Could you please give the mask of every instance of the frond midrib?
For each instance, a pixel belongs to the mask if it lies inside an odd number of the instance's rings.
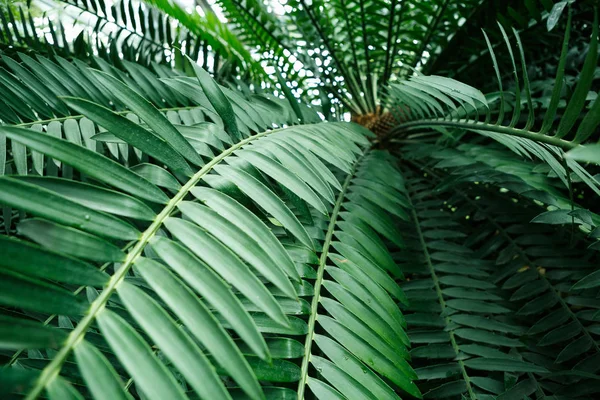
[[[589,331],[567,304],[552,283],[548,279],[546,276],[536,269],[539,277],[550,290],[553,295],[561,306],[568,314],[571,319],[576,323],[577,323],[584,335],[588,337],[594,348],[597,353],[600,353],[600,347]],[[485,217],[513,247],[519,254],[527,264],[532,266],[536,264],[528,257],[526,253],[521,247],[506,231],[505,229],[487,214],[485,210],[482,210],[479,206],[475,204],[478,209]],[[471,200],[467,198],[472,204],[473,204]]]
[[[351,171],[347,176],[342,186],[342,190],[338,196],[333,210],[331,216],[320,257],[316,280],[314,286],[314,291],[308,324],[308,331],[304,347],[305,351],[302,362],[301,370],[301,374],[298,386],[298,400],[304,400],[304,393],[308,377],[308,366],[315,332],[315,326],[318,307],[320,300],[320,292],[324,276],[324,272],[328,256],[331,243],[337,222],[337,219],[351,181],[361,160],[368,154],[368,149],[356,160]]]
[[[486,131],[520,137],[556,146],[564,150],[569,150],[577,147],[577,144],[569,141],[523,129],[514,128],[477,121],[465,120],[451,121],[439,119],[423,119],[401,123],[394,128],[389,134],[393,136],[403,130],[412,128],[438,126],[452,127],[470,130],[477,130]]]
[[[85,335],[97,316],[104,308],[137,259],[142,253],[146,245],[155,235],[167,218],[176,210],[177,206],[187,195],[190,190],[200,182],[202,178],[210,172],[217,164],[248,143],[273,133],[292,128],[292,127],[261,132],[241,141],[224,151],[208,163],[189,179],[164,207],[151,224],[142,234],[118,270],[110,279],[107,285],[96,299],[91,303],[89,311],[70,334],[64,344],[53,359],[43,370],[35,384],[27,395],[26,400],[36,399],[51,381],[59,375],[63,364],[74,347],[83,340]]]
[[[446,305],[437,275],[433,266],[427,246],[420,225],[418,217],[409,194],[406,195],[411,207],[411,214],[413,221],[419,240],[422,251],[427,264],[428,272],[430,273],[441,309],[442,310],[441,315],[444,315],[446,309]],[[477,397],[474,392],[465,366],[463,360],[456,360],[457,364],[458,364],[466,386],[469,397],[472,400],[477,400]],[[460,350],[455,337],[453,330],[449,330],[448,332],[451,345],[457,358],[460,354]],[[451,321],[448,316],[444,316],[443,319],[446,327],[451,326]],[[406,182],[408,193],[410,193],[410,183]]]
[[[482,209],[479,204],[457,189],[453,188],[453,191],[467,202],[478,210],[497,230],[510,244],[519,254],[528,265],[535,265],[524,250],[510,235],[505,228],[493,219],[486,210]],[[567,304],[562,297],[559,292],[549,280],[538,270],[538,275],[542,281],[546,284],[563,309],[567,312],[570,318],[579,325],[584,335],[588,337],[597,353],[600,353],[600,347],[589,331]],[[422,168],[429,174],[441,181],[440,177],[428,168]]]

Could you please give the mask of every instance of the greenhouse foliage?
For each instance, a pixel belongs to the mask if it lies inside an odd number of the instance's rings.
[[[0,6],[0,397],[34,399],[413,399],[594,399],[600,397],[600,272],[598,265],[600,166],[600,69],[598,65],[598,13],[596,1],[310,0],[203,0],[183,2],[164,0],[8,0]]]

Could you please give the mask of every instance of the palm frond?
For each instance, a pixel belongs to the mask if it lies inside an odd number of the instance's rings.
[[[55,0],[58,8],[65,8],[59,14],[68,16],[62,19],[73,24],[80,32],[73,43],[68,43],[64,35],[63,21],[55,28],[50,18],[46,18],[43,26],[36,26],[31,15],[21,9],[19,15],[15,16],[10,7],[6,8],[7,17],[2,12],[3,24],[6,33],[0,38],[0,42],[10,46],[4,50],[14,52],[12,46],[19,45],[22,50],[31,49],[43,54],[59,54],[66,58],[75,57],[81,60],[86,60],[95,55],[122,69],[122,59],[149,66],[153,63],[168,64],[182,71],[187,67],[184,55],[202,63],[203,67],[221,77],[228,77],[233,71],[248,72],[255,76],[263,74],[262,69],[252,58],[246,48],[228,28],[213,16],[201,17],[196,13],[188,15],[178,6],[168,2],[156,1],[120,0],[112,4],[101,2],[78,0]],[[44,35],[43,30],[49,30],[49,38]],[[50,10],[52,14],[58,11]]]
[[[279,16],[268,5],[255,1],[218,1],[227,17],[246,42],[266,58],[273,58],[273,62],[282,70],[286,79],[297,83],[303,96],[309,89],[307,100],[326,96],[343,105],[355,115],[377,115],[380,111],[380,92],[390,79],[406,75],[410,67],[420,63],[425,52],[432,54],[438,50],[459,26],[459,16],[467,15],[475,3],[461,4],[445,1],[423,4],[416,2],[351,1],[341,0],[337,1],[294,1],[286,3],[286,12]],[[316,96],[309,83],[316,80],[321,83]],[[303,87],[304,79],[310,87]]]
[[[398,124],[391,132],[390,136],[432,128],[437,129],[450,136],[448,128],[461,135],[466,131],[487,136],[503,144],[518,154],[540,159],[547,163],[570,189],[572,174],[585,182],[598,193],[598,183],[575,161],[596,162],[593,153],[594,145],[583,146],[579,144],[589,138],[600,121],[593,105],[584,117],[580,118],[591,83],[591,78],[597,58],[598,24],[594,24],[590,46],[578,84],[559,121],[555,121],[561,90],[565,58],[567,54],[570,23],[568,24],[555,85],[551,100],[540,124],[536,118],[522,45],[518,33],[514,31],[519,52],[525,95],[522,100],[516,63],[509,39],[504,30],[500,27],[510,51],[517,88],[512,95],[512,115],[509,121],[505,121],[505,111],[509,104],[500,79],[500,92],[492,97],[483,95],[480,91],[452,79],[436,76],[417,75],[408,80],[391,85],[389,93],[392,109]],[[523,107],[527,109],[527,117],[522,128],[517,127],[524,120],[521,116]],[[493,58],[496,75],[501,78],[495,56]],[[492,110],[498,113],[496,123],[491,122]],[[574,132],[569,139],[564,139],[570,131]],[[572,129],[579,120],[579,125],[576,131]]]
[[[522,1],[509,4],[500,2],[479,2],[478,6],[473,8],[471,15],[463,15],[465,19],[463,24],[442,48],[440,54],[425,67],[424,71],[429,74],[433,73],[460,79],[466,79],[470,83],[480,85],[485,84],[485,75],[477,73],[489,59],[490,53],[481,37],[481,29],[486,30],[490,35],[494,51],[506,55],[503,38],[496,29],[498,20],[505,27],[515,27],[523,38],[525,50],[530,50],[527,54],[529,60],[540,54],[540,48],[535,51],[531,51],[534,44],[550,46],[556,38],[554,34],[548,32],[546,25],[549,20],[561,21],[561,27],[564,20],[559,14],[549,18],[552,13],[553,6],[552,2],[543,1],[539,2],[526,2]],[[511,60],[507,57],[502,57],[499,61],[507,71]]]
[[[405,174],[412,201],[417,203],[413,220],[403,231],[408,251],[394,255],[410,280],[401,286],[411,303],[405,312],[411,340],[415,346],[411,352],[414,368],[420,378],[417,382],[425,397],[434,398],[460,396],[476,399],[509,398],[516,396],[561,396],[576,398],[592,395],[596,389],[588,379],[596,372],[588,365],[598,356],[590,316],[595,313],[591,292],[583,290],[587,284],[571,288],[573,284],[592,269],[592,255],[576,249],[586,242],[581,236],[574,243],[572,233],[549,225],[526,224],[539,207],[525,197],[513,199],[489,188],[467,182],[447,184],[447,170],[460,169],[447,163],[434,170],[419,162],[410,163]],[[573,310],[574,305],[586,308]],[[485,177],[485,171],[481,171],[479,177]]]
[[[268,11],[266,6],[258,1],[234,1],[218,1],[228,21],[233,27],[243,43],[251,49],[257,49],[261,57],[261,61],[266,68],[279,68],[287,80],[295,82],[300,86],[306,77],[299,74],[299,69],[294,65],[298,61],[293,42],[289,38],[291,33],[278,17]],[[310,63],[310,59],[303,59],[302,63]]]
[[[419,177],[410,179],[409,190],[413,199],[420,201],[413,214],[414,233],[410,234],[411,244],[410,251],[401,255],[402,263],[410,267],[413,277],[404,287],[414,312],[406,316],[411,325],[410,338],[416,346],[410,353],[416,362],[428,361],[420,368],[415,368],[426,397],[437,398],[461,395],[470,399],[485,398],[486,391],[490,389],[486,384],[496,376],[508,371],[517,375],[549,372],[544,368],[522,360],[519,356],[512,357],[506,353],[507,349],[517,350],[525,345],[517,337],[526,330],[522,325],[501,317],[512,311],[504,305],[499,287],[490,282],[492,264],[475,250],[469,247],[469,233],[462,226],[463,212],[453,213],[440,207],[441,203],[432,196],[432,187]],[[501,381],[496,386],[501,389],[493,394],[501,394],[503,385]],[[479,377],[483,370],[486,377]]]
[[[86,93],[70,82],[49,81],[61,90],[56,102],[69,108],[68,116],[39,121],[37,107],[30,103],[31,119],[0,127],[0,136],[11,143],[9,154],[19,174],[0,177],[0,204],[21,214],[4,225],[9,234],[0,237],[2,276],[2,347],[16,351],[2,371],[5,390],[35,398],[44,394],[51,398],[90,396],[97,398],[187,398],[192,393],[206,399],[231,398],[242,393],[253,399],[297,395],[289,386],[298,382],[299,392],[360,394],[372,398],[398,398],[397,390],[419,397],[414,372],[406,362],[408,341],[402,315],[391,297],[404,298],[394,279],[403,276],[378,235],[400,244],[385,209],[403,217],[401,187],[385,178],[391,174],[401,180],[389,154],[369,151],[368,132],[354,124],[318,122],[307,113],[304,119],[315,123],[301,126],[288,103],[258,96],[251,100],[219,85],[197,65],[196,78],[170,77],[162,81],[132,63],[129,76],[112,67],[101,71],[79,66],[79,74],[94,83],[99,96],[74,97]],[[22,58],[26,68],[13,61],[10,65],[24,77],[42,80],[76,67],[55,64],[44,58]],[[160,90],[175,99],[185,98],[188,105],[180,109],[157,109],[162,102],[145,100]],[[371,196],[372,184],[389,193],[384,199]],[[365,240],[358,243],[350,235],[358,231]],[[355,264],[371,265],[369,276]]]
[[[491,101],[478,90],[452,79],[436,76],[417,75],[406,81],[390,85],[390,101],[396,105],[399,126],[394,131],[417,129],[428,124],[432,126],[460,128],[473,131],[505,134],[533,140],[568,150],[572,149],[591,135],[597,121],[593,111],[585,123],[573,136],[570,140],[562,140],[572,129],[582,112],[586,97],[591,85],[591,79],[598,57],[598,27],[596,14],[588,53],[575,91],[558,123],[554,122],[560,97],[564,64],[567,55],[570,25],[568,24],[551,102],[544,115],[542,127],[534,129],[535,113],[532,101],[523,49],[518,32],[513,30],[519,52],[527,113],[527,121],[524,128],[515,128],[521,120],[522,104],[517,65],[508,36],[500,24],[500,29],[508,47],[514,71],[516,90],[509,96],[515,100],[511,105],[513,113],[508,124],[504,124],[504,111],[508,104],[507,94],[502,88],[501,79],[499,93],[493,97]],[[497,77],[501,76],[494,52],[490,49]],[[498,109],[498,118],[496,123],[491,123],[491,111]],[[481,112],[485,117],[485,121],[480,121]]]
[[[398,398],[392,388],[373,373],[378,372],[407,394],[420,398],[420,393],[412,381],[417,376],[407,362],[409,341],[405,332],[406,322],[391,297],[406,304],[406,297],[392,277],[402,279],[403,273],[394,262],[377,233],[397,245],[401,245],[398,232],[382,210],[391,210],[401,217],[407,217],[403,208],[407,206],[402,193],[402,177],[392,163],[389,154],[372,152],[362,156],[344,182],[330,219],[319,261],[310,316],[298,396],[303,398],[306,384],[317,397],[334,396],[352,398]],[[315,368],[322,378],[312,378],[309,373],[309,365]],[[380,189],[384,196],[373,196],[373,187]],[[317,324],[329,337],[317,332]],[[386,178],[395,177],[391,186]]]
[[[76,21],[96,20],[71,44],[60,34],[67,15],[35,19],[15,5],[2,14],[0,92],[0,398],[190,399],[519,399],[523,398],[586,399],[598,397],[598,243],[600,219],[595,201],[600,192],[596,138],[600,117],[597,90],[598,30],[597,12],[584,15],[590,4],[539,2],[495,3],[439,1],[292,1],[280,6],[262,1],[220,1],[188,9],[175,2],[159,0],[88,1],[62,0]],[[452,77],[464,77],[490,55],[483,95],[480,74],[464,81],[423,73],[453,67]],[[465,54],[448,54],[483,17],[484,34],[465,42]],[[553,43],[553,49],[529,49],[530,43]],[[338,122],[348,110],[359,124]],[[492,20],[481,13],[487,4],[497,11]]]

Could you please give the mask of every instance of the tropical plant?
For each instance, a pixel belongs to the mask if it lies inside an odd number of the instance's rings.
[[[371,368],[408,393],[418,394],[412,369],[406,362],[408,339],[403,333],[403,319],[391,296],[403,298],[395,280],[380,268],[382,264],[398,277],[402,276],[375,231],[398,243],[397,234],[382,209],[402,195],[381,176],[398,173],[392,161],[368,152],[367,132],[358,126],[330,123],[325,126],[313,115],[302,115],[310,125],[299,125],[288,104],[256,95],[251,103],[241,95],[218,85],[198,66],[198,78],[173,78],[162,82],[155,78],[150,88],[185,97],[195,105],[158,110],[137,92],[110,74],[65,63],[98,91],[83,98],[63,97],[52,99],[80,114],[39,121],[26,121],[36,104],[20,109],[14,101],[16,124],[0,128],[18,175],[1,177],[3,213],[12,217],[12,208],[25,212],[12,232],[11,217],[3,220],[9,233],[32,241],[3,237],[2,305],[18,309],[3,317],[3,343],[11,349],[49,348],[31,358],[17,352],[3,371],[4,378],[32,398],[47,390],[48,397],[76,396],[74,387],[86,384],[86,392],[96,397],[128,397],[121,380],[135,379],[135,394],[153,398],[185,397],[185,391],[166,368],[174,368],[202,398],[229,398],[218,374],[231,376],[237,388],[251,398],[264,398],[259,381],[269,381],[264,392],[282,396],[291,390],[277,385],[300,381],[301,392],[307,384],[314,392],[335,390],[308,371],[315,368],[343,393],[352,396],[367,390],[393,397],[395,392]],[[23,55],[23,65],[10,61],[14,72],[43,81],[42,71],[67,71],[41,56],[40,63]],[[341,384],[359,374],[369,382],[367,389]],[[372,196],[372,185],[379,185],[392,196],[383,200]],[[126,113],[108,110],[108,100],[126,107]],[[355,243],[351,231],[358,230],[369,242]],[[356,266],[374,258],[386,264],[371,261],[372,272]],[[319,304],[326,304],[333,311],[318,318]],[[310,355],[314,340],[326,354]],[[59,94],[85,94],[74,85]],[[363,284],[386,289],[359,292]],[[26,93],[40,102],[43,91]],[[148,346],[148,338],[160,348],[160,353]],[[363,346],[362,338],[373,341],[373,348]],[[286,360],[300,358],[301,366]],[[368,253],[355,248],[367,245]],[[393,315],[393,324],[384,319]],[[309,316],[308,322],[296,316]]]
[[[0,76],[0,356],[0,397],[35,399],[125,398],[280,399],[585,399],[598,397],[599,318],[597,257],[600,217],[597,213],[598,124],[598,12],[586,2],[494,2],[494,20],[485,19],[488,2],[338,1],[288,1],[277,12],[270,1],[198,2],[202,15],[170,0],[125,1],[62,0],[98,21],[75,40],[39,40],[31,33],[46,27],[54,38],[65,24],[29,19],[25,6],[4,11]],[[555,44],[538,55],[529,47],[537,41]],[[470,37],[463,54],[453,50]],[[354,122],[341,122],[347,111]]]

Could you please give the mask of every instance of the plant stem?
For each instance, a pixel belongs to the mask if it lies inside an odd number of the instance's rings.
[[[366,63],[366,88],[365,93],[366,101],[371,109],[366,111],[374,113],[376,112],[375,96],[374,98],[372,79],[371,70],[371,63],[369,51],[369,36],[368,36],[365,18],[366,11],[364,5],[364,0],[359,0],[360,9],[362,34],[363,38],[363,47],[364,55]]]
[[[321,26],[316,19],[315,15],[311,12],[311,6],[307,4],[306,0],[299,0],[306,13],[310,19],[315,29],[316,30],[336,65],[341,75],[345,77],[345,81],[349,90],[353,97],[360,98],[360,90],[355,91],[360,88],[354,88],[349,78],[350,74],[348,72],[345,68],[345,64],[341,62],[336,53],[334,48],[330,42],[328,37],[323,31]],[[368,110],[361,107],[361,112],[368,113]],[[358,102],[359,107],[362,105]]]
[[[516,136],[556,146],[564,150],[569,150],[578,146],[578,144],[554,137],[532,132],[527,130],[496,125],[474,121],[464,120],[454,121],[450,121],[439,119],[433,120],[419,120],[403,123],[394,128],[390,133],[392,136],[406,129],[422,127],[441,126],[461,128],[474,131],[486,131]]]
[[[392,42],[394,22],[397,0],[391,0],[390,9],[390,15],[388,25],[387,39],[386,48],[386,54],[384,64],[384,68],[381,81],[378,86],[382,88],[387,85],[388,77],[388,69],[390,64],[393,63],[394,58],[392,55]]]
[[[319,261],[319,265],[316,279],[314,287],[314,293],[311,305],[311,309],[308,324],[308,331],[304,345],[305,351],[301,368],[301,375],[298,388],[298,399],[303,400],[305,388],[308,377],[308,366],[311,353],[312,344],[314,337],[314,331],[318,307],[320,300],[320,293],[330,246],[337,221],[337,218],[351,180],[353,177],[357,166],[369,151],[367,151],[356,161],[351,172],[347,176],[343,184],[342,189],[336,200],[327,231]]]

